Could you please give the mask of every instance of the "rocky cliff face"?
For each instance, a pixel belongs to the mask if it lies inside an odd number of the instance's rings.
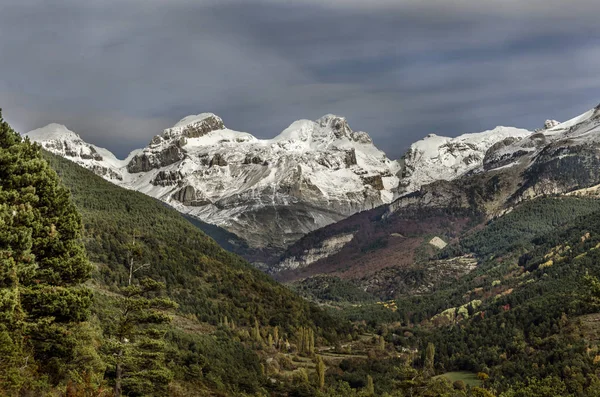
[[[337,253],[348,243],[354,238],[354,233],[346,233],[321,241],[317,246],[303,251],[300,255],[287,257],[279,263],[278,271],[288,270],[292,270],[305,267],[322,259],[333,255]]]

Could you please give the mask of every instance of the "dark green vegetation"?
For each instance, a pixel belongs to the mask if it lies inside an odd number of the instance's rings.
[[[315,276],[317,277],[308,278],[292,285],[292,288],[300,294],[312,300],[336,302],[363,302],[374,301],[377,299],[374,296],[364,291],[351,281],[344,280],[337,277],[323,276]]]
[[[449,370],[458,369],[487,372],[490,376],[489,384],[501,391],[507,390],[517,382],[527,383],[530,378],[549,378],[567,392],[577,393],[596,382],[598,345],[586,338],[579,320],[580,315],[597,311],[598,307],[592,303],[592,298],[599,293],[586,287],[586,274],[600,276],[600,211],[595,211],[566,222],[556,223],[554,228],[546,227],[540,222],[531,222],[530,228],[522,227],[522,237],[515,236],[516,249],[505,254],[506,242],[499,236],[505,236],[510,225],[525,226],[530,212],[538,205],[548,211],[549,223],[561,218],[567,206],[572,206],[574,214],[586,207],[594,209],[596,205],[585,199],[569,198],[549,198],[528,203],[486,229],[487,240],[481,239],[472,245],[473,251],[493,255],[452,291],[441,291],[436,297],[447,302],[446,307],[458,307],[469,302],[482,301],[481,305],[462,313],[458,310],[432,319],[432,322],[457,324],[438,328],[425,338],[438,346],[438,368]],[[541,233],[535,236],[529,231],[539,225]],[[496,247],[490,249],[490,241],[499,242]],[[434,295],[430,300],[430,311],[436,299]],[[553,221],[550,214],[560,214]]]
[[[16,394],[20,391],[31,393],[40,392],[40,387],[30,380],[47,377],[49,382],[54,382],[80,369],[90,369],[96,358],[94,353],[86,350],[85,343],[90,342],[86,328],[82,323],[87,319],[92,301],[91,291],[81,285],[90,277],[91,268],[80,240],[81,219],[69,197],[68,191],[59,184],[58,177],[40,157],[38,148],[27,143],[22,145],[21,138],[4,121],[0,115],[0,394]],[[80,368],[76,359],[85,361]]]
[[[383,334],[399,348],[416,348],[422,352],[430,342],[435,346],[435,372],[439,374],[451,371],[482,372],[485,376],[484,386],[502,396],[596,396],[600,391],[600,348],[598,344],[598,325],[588,313],[598,313],[600,265],[600,204],[597,200],[572,197],[547,197],[524,203],[508,214],[489,223],[482,229],[466,233],[459,242],[445,249],[439,256],[449,257],[453,255],[471,253],[480,258],[480,266],[454,284],[445,286],[427,294],[408,296],[396,300],[397,311],[382,312],[381,305],[346,308],[346,317],[353,320],[370,315],[368,326]],[[424,365],[424,356],[414,359],[415,367]]]
[[[291,338],[299,326],[308,326],[318,331],[319,337],[334,342],[339,332],[345,335],[349,329],[342,324],[336,323],[320,309],[299,298],[286,288],[279,285],[238,257],[225,251],[176,212],[157,201],[140,193],[125,190],[105,181],[71,162],[49,154],[44,155],[72,193],[73,200],[81,212],[84,225],[84,240],[90,260],[96,267],[93,278],[96,301],[93,312],[103,330],[103,336],[116,339],[123,338],[118,328],[119,307],[129,275],[129,265],[132,255],[136,255],[135,264],[148,264],[135,273],[134,280],[148,278],[164,283],[166,295],[179,304],[173,326],[166,328],[166,360],[176,383],[184,390],[220,390],[233,393],[254,393],[265,387],[265,379],[261,369],[259,356],[253,351],[253,347],[243,343],[244,336],[216,330],[225,318],[240,331],[258,324],[264,330],[278,327],[282,338]],[[115,370],[109,368],[108,375],[116,377]],[[124,382],[124,392],[132,393]],[[132,248],[133,238],[137,244]],[[199,385],[191,386],[196,381]]]
[[[441,257],[455,256],[459,254],[473,253],[483,259],[491,255],[499,256],[511,252],[523,252],[531,249],[534,245],[534,238],[552,232],[577,218],[600,210],[600,200],[586,198],[568,197],[554,197],[534,200],[526,202],[519,206],[514,213],[509,213],[491,222],[482,230],[474,231],[461,238],[460,243],[446,248]]]

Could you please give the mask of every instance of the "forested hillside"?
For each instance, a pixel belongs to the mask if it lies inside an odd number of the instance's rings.
[[[308,326],[330,343],[337,341],[337,331],[344,335],[350,330],[342,324],[336,323],[320,309],[308,303],[251,266],[242,259],[225,251],[179,214],[153,198],[118,187],[64,159],[45,152],[44,156],[72,193],[73,200],[82,215],[84,229],[83,238],[90,260],[94,265],[93,284],[96,300],[93,311],[99,323],[105,326],[104,333],[111,333],[112,319],[116,314],[114,306],[121,287],[127,284],[130,259],[134,256],[137,265],[146,265],[134,274],[136,280],[147,277],[165,284],[165,294],[179,305],[173,324],[166,333],[168,359],[172,360],[175,380],[185,383],[198,380],[198,375],[204,375],[203,387],[242,392],[254,392],[260,389],[264,381],[258,356],[226,332],[218,331],[218,326],[225,321],[239,329],[259,327],[265,334],[278,327],[281,338],[291,340],[298,328]]]
[[[333,277],[308,278],[296,284],[295,289],[322,306],[309,303],[223,248],[174,210],[147,196],[117,187],[73,163],[42,151],[13,132],[7,124],[0,120],[0,221],[1,282],[0,287],[0,394],[11,396],[167,396],[229,395],[318,396],[501,396],[506,397],[597,396],[600,389],[600,328],[597,324],[600,299],[600,201],[590,198],[555,196],[523,202],[510,212],[482,226],[476,213],[450,211],[445,222],[441,212],[432,213],[426,225],[419,227],[416,217],[378,229],[362,230],[395,239],[398,224],[412,231],[415,248],[409,261],[426,267],[409,267],[416,284],[428,282],[427,288],[400,289],[393,300],[380,301],[354,282]],[[431,231],[445,229],[450,246],[431,248]],[[419,273],[419,268],[442,275],[434,282]],[[390,251],[373,245],[364,254]],[[444,266],[463,266],[462,271],[446,272]]]
[[[435,372],[453,374],[459,372],[480,373],[486,387],[503,396],[596,396],[599,391],[600,355],[598,318],[600,290],[598,280],[600,276],[600,204],[599,200],[557,196],[537,199],[518,206],[510,213],[490,222],[483,228],[468,232],[457,242],[441,252],[438,257],[451,258],[455,255],[475,255],[481,261],[477,268],[453,283],[441,287],[430,293],[406,295],[384,306],[365,304],[360,307],[348,307],[344,310],[348,319],[368,319],[371,327],[384,334],[400,348],[416,348],[423,353],[429,344],[435,347]],[[425,365],[422,356],[415,361],[415,365]]]

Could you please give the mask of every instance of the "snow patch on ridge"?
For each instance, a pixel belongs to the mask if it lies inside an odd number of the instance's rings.
[[[438,180],[452,180],[481,167],[486,153],[493,145],[508,138],[521,139],[531,134],[529,130],[499,126],[491,130],[477,133],[468,133],[452,138],[430,134],[425,138],[412,144],[404,156],[401,185],[403,194],[417,190],[422,186]]]

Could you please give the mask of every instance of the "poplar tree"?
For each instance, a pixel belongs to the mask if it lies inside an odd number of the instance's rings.
[[[77,341],[75,335],[79,323],[87,319],[92,301],[90,290],[81,286],[90,276],[91,268],[80,240],[82,222],[68,191],[60,183],[57,175],[42,158],[39,145],[31,143],[28,139],[23,140],[4,120],[0,112],[0,352],[4,356],[0,360],[0,385],[15,390],[23,384],[22,378],[27,370],[37,366],[38,371],[47,374],[51,383],[55,384],[63,380],[72,366]]]
[[[273,338],[277,349],[278,348],[280,347],[280,345],[279,330],[277,326],[275,326],[273,330]]]
[[[297,333],[297,340],[298,352],[302,354],[302,353],[310,355],[314,353],[315,349],[314,332],[311,328],[307,327],[300,327]]]
[[[263,341],[260,331],[260,326],[258,321],[259,320],[255,318],[255,322],[253,330],[253,337],[257,342],[262,343]]]
[[[426,377],[430,377],[434,375],[435,371],[434,367],[435,351],[435,347],[433,343],[428,343],[425,353],[424,370],[424,374]]]
[[[324,388],[325,380],[325,365],[320,355],[317,359],[316,368],[317,380],[317,384],[318,388],[322,390]]]
[[[371,375],[367,375],[367,381],[366,390],[366,394],[369,396],[373,396],[375,393],[374,387],[374,383],[373,379]]]
[[[308,331],[308,353],[310,354],[314,354],[315,348],[315,343],[314,332],[312,328],[309,328]]]

